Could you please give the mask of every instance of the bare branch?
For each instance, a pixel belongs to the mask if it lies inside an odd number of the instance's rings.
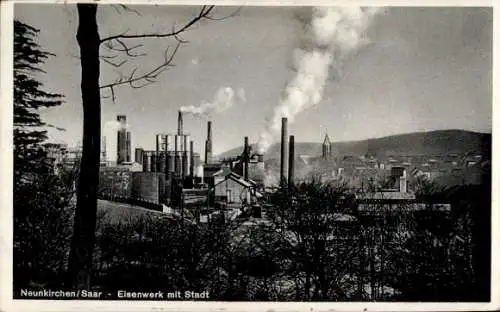
[[[156,82],[158,77],[168,68],[174,66],[172,62],[179,48],[181,43],[179,41],[170,55],[169,52],[168,47],[165,52],[165,58],[163,63],[151,70],[139,76],[136,76],[137,68],[135,68],[127,78],[121,77],[114,82],[100,86],[100,89],[110,88],[110,89],[114,98],[114,87],[120,86],[126,84],[130,85],[133,88],[141,88],[152,83]]]
[[[129,35],[123,34],[106,37],[100,40],[101,43],[108,41],[119,39],[127,39],[150,38],[161,38],[174,37],[180,34],[185,31],[199,21],[203,19],[209,19],[210,17],[209,15],[215,7],[213,5],[209,6],[204,5],[197,16],[192,19],[182,27],[176,30],[166,33],[157,33],[145,34]]]
[[[121,47],[118,47],[112,44],[112,42],[107,42],[103,45],[109,50],[123,53],[124,52],[127,56],[134,57],[139,57],[147,55],[144,53],[137,54],[131,52],[135,49],[143,47],[142,43],[131,47],[128,47],[123,41],[119,39],[115,39],[114,41],[118,43]]]
[[[204,18],[210,20],[215,21],[221,21],[226,19],[231,18],[238,15],[241,11],[243,7],[244,6],[239,6],[235,11],[230,14],[229,15],[218,18],[219,17],[214,17],[208,16]]]
[[[181,34],[198,22],[205,19],[218,21],[235,16],[241,11],[241,7],[231,14],[227,16],[219,18],[210,16],[215,6],[211,5],[206,5],[201,8],[198,14],[180,28],[177,28],[174,23],[170,32],[164,33],[128,34],[129,29],[120,34],[107,37],[100,40],[108,50],[125,54],[130,57],[138,57],[145,56],[145,53],[133,53],[134,50],[144,46],[140,44],[130,47],[127,45],[126,40],[132,39],[151,38],[171,38],[175,39],[177,43],[173,51],[170,53],[167,47],[164,57],[164,62],[151,70],[141,75],[137,75],[137,68],[134,68],[130,74],[126,78],[121,74],[120,78],[111,83],[105,84],[100,86],[101,90],[109,88],[111,92],[111,98],[115,103],[115,88],[127,84],[133,88],[141,88],[150,84],[155,83],[160,75],[169,68],[174,66],[173,60],[181,44],[189,43],[181,37]],[[127,60],[119,62],[110,60],[116,58],[116,55],[104,55],[100,58],[106,63],[117,68],[125,64]],[[141,16],[139,12],[128,7],[122,4],[112,6],[120,15],[124,11],[134,13]]]
[[[117,63],[112,62],[106,59],[107,58],[102,58],[103,61],[117,68],[119,68],[120,67],[126,63],[127,63],[127,60],[122,60],[121,62]]]
[[[132,12],[139,16],[143,16],[136,10],[131,8],[130,7],[123,4],[120,4],[120,6],[123,10],[128,12]]]
[[[121,16],[122,12],[121,10],[123,10],[123,12],[130,12],[134,13],[139,16],[142,16],[138,11],[131,8],[130,7],[123,4],[111,4],[111,8],[112,6]]]
[[[115,47],[113,47],[109,49],[114,50],[120,52],[125,52],[128,56],[135,57],[144,56],[147,55],[143,53],[141,54],[132,54],[131,51],[135,49],[139,48],[143,46],[142,44],[137,45],[132,47],[128,47],[123,41],[119,39],[115,39],[115,41],[119,43],[122,47],[124,49],[120,49]]]
[[[102,55],[99,57],[106,59],[113,59],[117,57],[117,55]]]

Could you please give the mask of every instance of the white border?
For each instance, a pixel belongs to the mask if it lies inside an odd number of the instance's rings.
[[[0,171],[2,178],[0,185],[0,256],[0,311],[85,311],[90,309],[110,311],[193,311],[197,310],[224,311],[360,311],[471,311],[500,310],[500,269],[493,264],[500,263],[499,249],[500,227],[499,197],[500,171],[496,166],[492,170],[492,266],[491,303],[383,303],[363,302],[341,303],[286,303],[268,302],[264,303],[248,302],[187,302],[165,301],[83,301],[12,300],[12,147],[12,102],[13,44],[12,40],[14,0],[0,1],[0,14],[1,18],[0,37],[1,47],[0,104]],[[424,0],[414,1],[388,0],[384,1],[336,0],[326,1],[284,0],[252,1],[230,0],[211,0],[210,4],[225,5],[283,5],[287,6],[310,5],[352,5],[377,6],[493,6],[495,11],[497,7],[492,0]],[[494,11],[493,59],[493,126],[492,164],[496,165],[500,161],[499,141],[496,135],[500,130],[500,121],[498,103],[500,98],[498,81],[499,39],[500,24]],[[140,4],[150,4],[154,3],[192,5],[205,3],[201,0],[176,1],[172,0],[134,0],[111,1],[102,0],[98,1],[79,1],[83,2],[97,2],[101,4],[115,3]],[[40,0],[22,1],[17,3],[76,3],[76,0]]]

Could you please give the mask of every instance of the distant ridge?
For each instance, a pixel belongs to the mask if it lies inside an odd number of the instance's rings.
[[[378,157],[405,155],[415,155],[419,154],[428,155],[437,155],[454,153],[459,154],[477,153],[480,154],[491,151],[491,134],[461,130],[439,130],[424,132],[417,132],[356,141],[336,142],[331,142],[332,152],[333,155],[372,155]],[[295,147],[296,155],[321,155],[321,142],[295,142]],[[280,144],[277,142],[271,146],[265,156],[266,159],[275,159],[279,158],[280,152]],[[219,157],[224,158],[241,154],[243,146],[229,150],[220,154]]]

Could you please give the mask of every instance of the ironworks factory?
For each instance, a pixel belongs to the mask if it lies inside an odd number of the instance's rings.
[[[173,133],[160,133],[155,136],[155,150],[146,150],[140,147],[135,148],[134,161],[131,160],[131,133],[126,130],[126,116],[120,115],[116,117],[119,124],[117,131],[116,162],[101,161],[99,193],[100,198],[132,204],[163,211],[180,209],[184,214],[189,212],[188,206],[193,205],[204,208],[199,212],[199,219],[216,212],[226,211],[235,216],[249,207],[258,205],[259,198],[263,197],[264,159],[263,154],[253,153],[247,137],[244,138],[244,148],[239,156],[220,159],[214,159],[213,150],[212,120],[207,122],[206,139],[203,145],[191,140],[191,135],[184,130],[183,113],[179,110],[177,121],[177,131]],[[103,139],[102,158],[106,159],[107,154],[112,153]],[[203,146],[204,156],[202,161],[199,150],[199,146]],[[293,175],[293,164],[290,171]]]

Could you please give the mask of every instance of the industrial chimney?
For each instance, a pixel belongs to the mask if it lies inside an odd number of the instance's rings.
[[[120,164],[126,161],[127,155],[127,145],[126,140],[127,142],[126,121],[126,116],[124,115],[117,115],[117,120],[119,124],[119,128],[117,132],[117,164]]]
[[[125,145],[126,152],[126,162],[130,162],[132,161],[131,156],[131,132],[126,131],[126,147]]]
[[[287,130],[287,118],[283,117],[282,119],[281,136],[281,149],[280,170],[280,179],[281,183],[286,183],[286,172],[288,169],[288,152],[287,135],[288,137]]]
[[[182,135],[183,133],[183,118],[182,113],[179,109],[178,114],[178,129],[177,133],[178,135]]]
[[[183,140],[183,149],[181,157],[182,161],[182,176],[184,179],[187,175],[188,177],[188,145],[187,147],[188,142],[188,138],[187,134],[182,136]]]
[[[190,158],[189,163],[189,174],[192,178],[193,177],[195,176],[194,169],[194,141],[191,140],[190,142],[189,157]]]
[[[293,186],[294,180],[294,162],[295,158],[294,153],[294,137],[292,134],[289,138],[289,160],[288,177],[288,181],[289,187]]]
[[[208,121],[207,126],[207,139],[205,143],[205,163],[211,163],[212,161],[212,122],[210,121]]]
[[[247,135],[244,139],[244,144],[243,165],[244,180],[247,181],[248,181],[248,175],[249,149],[248,139]]]
[[[178,177],[181,175],[181,166],[182,166],[180,154],[181,154],[180,149],[180,142],[181,138],[179,135],[175,135],[174,139],[175,139],[174,161],[174,168],[175,176]]]

